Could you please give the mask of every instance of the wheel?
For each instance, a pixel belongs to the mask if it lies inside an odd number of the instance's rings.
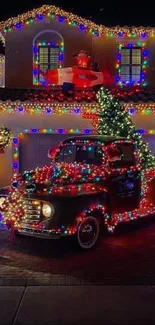
[[[78,246],[84,250],[88,250],[94,247],[97,242],[99,238],[100,230],[99,223],[97,219],[91,216],[83,220],[79,225],[77,231],[77,240]]]

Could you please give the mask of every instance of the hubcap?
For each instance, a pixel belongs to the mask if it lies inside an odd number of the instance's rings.
[[[91,244],[96,238],[97,232],[97,228],[95,222],[91,221],[87,222],[88,221],[84,222],[81,226],[79,234],[79,238],[82,244],[82,245],[86,245],[86,246]]]

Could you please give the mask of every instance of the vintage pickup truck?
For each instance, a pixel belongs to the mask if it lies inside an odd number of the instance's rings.
[[[17,175],[12,181],[8,197],[3,204],[3,223],[9,226],[13,226],[16,232],[23,235],[54,239],[64,236],[72,236],[80,248],[87,250],[91,248],[97,243],[100,233],[100,227],[104,224],[111,233],[119,223],[136,219],[140,217],[148,216],[155,213],[155,193],[154,170],[142,172],[137,150],[133,142],[129,140],[110,136],[88,135],[70,137],[65,140],[58,146],[49,150],[48,155],[51,160],[51,164],[37,169],[33,171],[28,171],[21,175]]]

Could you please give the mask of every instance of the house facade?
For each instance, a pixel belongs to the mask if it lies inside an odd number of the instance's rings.
[[[155,108],[155,54],[155,28],[135,28],[121,27],[109,28],[97,25],[80,17],[66,12],[53,6],[44,6],[40,8],[0,23],[0,38],[5,44],[5,57],[0,65],[0,88],[0,122],[11,130],[12,139],[4,154],[0,156],[1,163],[0,176],[0,187],[8,184],[13,173],[22,172],[27,169],[31,169],[49,162],[47,155],[48,148],[59,142],[70,134],[93,133],[93,122],[97,112],[98,106],[94,89],[82,80],[82,87],[75,88],[73,94],[68,97],[62,90],[60,80],[68,84],[74,84],[74,78],[76,74],[72,68],[76,65],[75,56],[82,50],[90,57],[89,68],[91,75],[88,79],[93,80],[92,75],[100,72],[103,76],[102,84],[112,90],[120,100],[125,109],[128,110],[137,128],[149,143],[151,149],[155,153],[154,135],[155,131],[155,120],[154,116]],[[45,75],[48,70],[53,71],[48,85]]]

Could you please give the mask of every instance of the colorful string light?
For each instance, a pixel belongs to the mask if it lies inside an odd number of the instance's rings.
[[[46,19],[51,20],[49,19],[54,19],[60,23],[65,23],[73,27],[80,29],[82,32],[89,33],[93,36],[98,37],[106,36],[111,37],[117,37],[121,38],[125,36],[133,38],[133,39],[139,36],[144,39],[148,37],[155,37],[155,28],[147,27],[138,27],[140,28],[134,27],[113,27],[109,28],[102,25],[98,25],[90,21],[76,15],[67,12],[57,7],[50,5],[45,5],[39,8],[34,9],[16,17],[10,18],[7,20],[0,23],[0,30],[4,30],[6,32],[22,28],[22,27],[30,25],[36,22],[44,21]]]
[[[62,68],[64,57],[64,44],[63,42],[59,43],[51,43],[47,42],[43,41],[45,42],[40,42],[36,44],[35,45],[33,49],[33,84],[36,85],[40,85],[47,86],[46,81],[39,81],[39,74],[40,76],[39,67],[39,48],[42,47],[46,47],[48,46],[52,48],[58,48],[59,50],[59,55],[57,65],[57,69]],[[51,86],[55,86],[53,83]]]
[[[51,104],[47,102],[38,104],[37,102],[33,103],[27,102],[23,103],[19,101],[17,102],[12,102],[10,105],[10,102],[0,102],[0,113],[10,113],[15,114],[13,113],[25,114],[29,114],[31,115],[36,114],[55,115],[69,114],[87,116],[91,118],[91,115],[95,115],[97,111],[97,104],[92,102],[92,103],[62,103],[55,103]]]
[[[40,196],[46,192],[51,195],[58,196],[60,195],[75,196],[81,193],[84,195],[88,194],[109,193],[109,189],[107,180],[119,176],[129,174],[136,172],[140,172],[140,167],[139,165],[121,168],[109,168],[108,161],[108,148],[113,148],[116,143],[124,144],[124,140],[120,140],[113,142],[109,145],[104,144],[98,140],[92,142],[92,140],[81,140],[84,146],[92,147],[90,145],[101,146],[103,155],[102,156],[101,165],[78,163],[53,163],[49,166],[45,166],[42,168],[38,168],[34,171],[26,172],[21,176],[21,175],[16,176],[15,179],[19,185],[16,189],[12,188],[10,190],[10,195],[4,203],[3,214],[3,219],[5,223],[13,223],[16,229],[23,229],[20,220],[24,214],[24,201],[23,196],[28,192],[25,192],[27,186],[32,182],[36,184],[37,192]],[[110,232],[113,232],[117,225],[122,222],[126,222],[151,215],[155,213],[155,205],[154,186],[152,181],[155,177],[155,172],[153,168],[152,170],[141,172],[142,187],[141,188],[141,198],[139,207],[131,211],[126,211],[119,213],[114,211],[110,214],[108,211],[107,200],[105,195],[105,202],[99,200],[100,196],[98,196],[97,202],[87,207],[76,217],[72,226],[60,225],[60,227],[48,230],[44,224],[35,223],[30,225],[31,229],[43,233],[47,232],[53,234],[71,235],[75,233],[80,222],[90,215],[97,214],[105,224]],[[72,142],[72,145],[80,144],[78,139]],[[131,141],[125,140],[125,143],[132,143]],[[139,196],[138,189],[135,195]],[[35,198],[35,194],[33,194],[31,198]],[[105,168],[100,168],[102,164]],[[62,146],[66,146],[65,142]],[[136,158],[138,154],[135,152]],[[41,187],[37,186],[38,183]]]
[[[17,113],[22,114],[28,114],[32,115],[36,114],[38,115],[42,114],[49,115],[60,115],[65,114],[78,115],[82,115],[83,118],[88,118],[93,119],[96,117],[99,107],[98,103],[91,102],[91,103],[56,103],[42,103],[38,104],[37,102],[32,103],[30,102],[26,102],[24,103],[19,101],[10,103],[9,101],[5,102],[0,102],[0,113],[8,113],[13,114]],[[130,115],[134,115],[138,113],[140,113],[143,115],[148,115],[152,114],[155,115],[155,103],[136,103],[132,102],[128,103],[123,103],[125,102],[121,101],[121,105]]]
[[[145,43],[140,42],[132,44],[133,43],[127,43],[119,44],[119,48],[118,46],[119,51],[118,51],[116,67],[118,72],[118,75],[116,79],[117,84],[120,86],[126,85],[131,86],[138,86],[142,84],[143,86],[147,86],[146,78],[146,74],[148,65],[147,57],[148,53],[145,48]],[[127,81],[122,81],[122,73],[121,69],[122,63],[122,48],[126,48],[130,50],[130,49],[137,48],[141,48],[142,52],[142,56],[141,69],[140,77],[139,81],[131,81],[133,80]],[[125,65],[123,66],[129,66],[129,64]],[[130,76],[130,71],[129,74]]]

